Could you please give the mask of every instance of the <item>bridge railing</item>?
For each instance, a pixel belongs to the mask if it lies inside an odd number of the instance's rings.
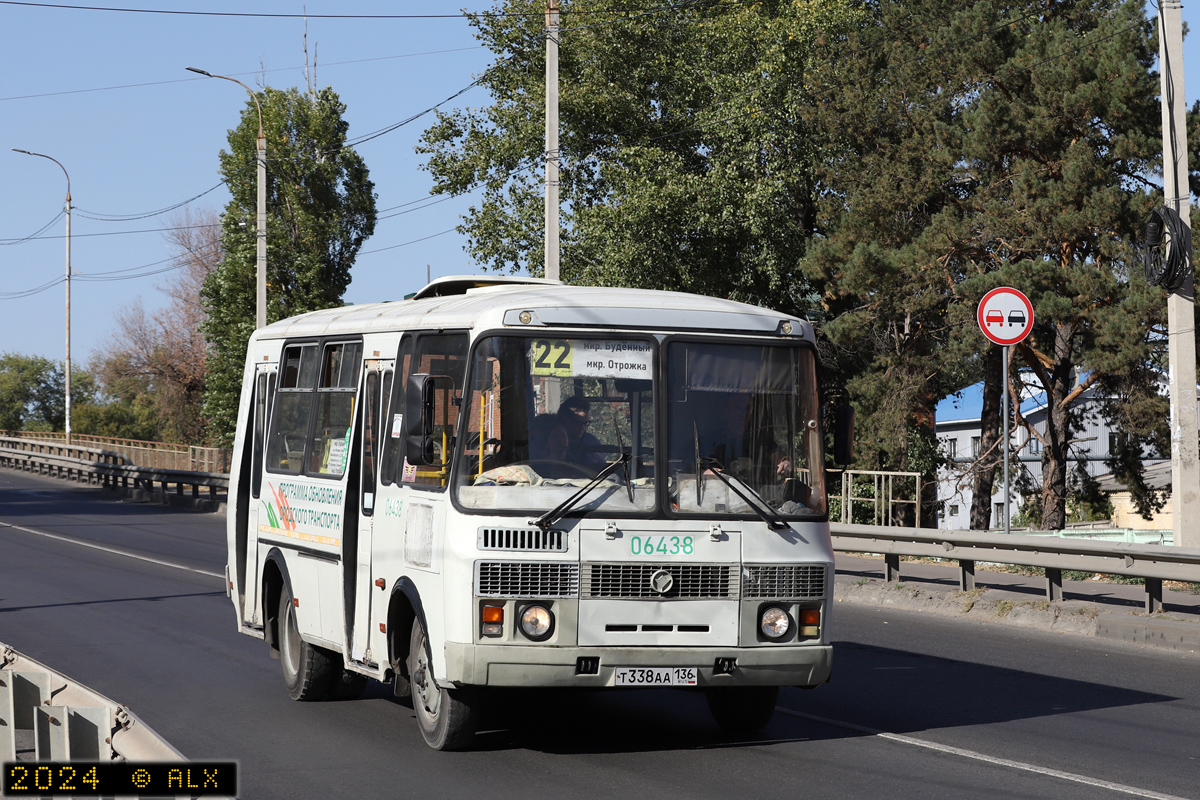
[[[146,468],[221,473],[229,473],[231,449],[194,446],[116,437],[107,437],[72,433],[72,444],[100,449],[120,454],[126,458],[128,463]],[[65,432],[9,431],[0,431],[0,437],[14,438],[45,442],[65,443]]]
[[[16,437],[0,437],[0,466],[45,474],[77,481],[140,492],[165,500],[170,496],[185,497],[189,495],[193,502],[200,499],[200,489],[207,489],[207,500],[215,507],[220,495],[228,491],[228,474],[208,471],[138,466],[122,453],[81,444]]]
[[[1119,575],[1145,579],[1146,610],[1151,613],[1162,610],[1162,580],[1200,583],[1200,549],[1154,544],[1107,542],[999,533],[832,523],[831,528],[833,546],[836,551],[880,554],[884,555],[884,577],[887,582],[900,581],[900,556],[911,556],[958,561],[961,589],[966,592],[975,588],[975,567],[978,562],[1040,567],[1045,570],[1047,600],[1062,600],[1062,575],[1066,570]]]

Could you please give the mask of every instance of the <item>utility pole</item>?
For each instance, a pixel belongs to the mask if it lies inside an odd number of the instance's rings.
[[[546,71],[545,88],[546,102],[545,125],[545,204],[544,271],[546,279],[559,280],[560,242],[559,190],[560,186],[559,169],[558,57],[559,43],[559,12],[557,0],[548,0],[546,16]]]
[[[258,114],[259,125],[257,135],[257,218],[256,241],[256,329],[264,327],[267,323],[267,209],[266,205],[267,189],[267,147],[261,105],[255,92],[239,80],[226,76],[214,74],[198,68],[186,67],[187,70],[209,77],[223,79],[236,83],[246,90],[254,101]]]
[[[22,149],[12,148],[15,152],[44,158],[52,161],[58,165],[66,178],[67,186],[65,204],[66,232],[65,307],[65,361],[64,368],[65,444],[71,446],[72,440],[71,375],[71,230],[71,194],[69,174],[62,163],[50,156]]]
[[[1172,454],[1172,506],[1174,545],[1186,547],[1200,547],[1200,448],[1198,444],[1194,302],[1194,285],[1190,252],[1186,254],[1187,261],[1186,278],[1180,288],[1168,294],[1169,378]],[[1184,226],[1190,230],[1190,208],[1186,139],[1181,0],[1159,0],[1160,73],[1162,105],[1164,204],[1177,212]]]

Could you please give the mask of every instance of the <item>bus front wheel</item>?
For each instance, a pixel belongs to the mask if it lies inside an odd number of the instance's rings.
[[[412,628],[407,662],[413,707],[420,732],[428,745],[437,750],[461,750],[469,746],[475,733],[478,713],[476,695],[469,690],[440,688],[435,682],[424,630],[419,619],[415,619]]]
[[[709,688],[706,692],[709,709],[715,721],[722,730],[735,734],[752,734],[765,727],[773,716],[778,696],[778,686],[745,686],[743,687],[731,687]]]
[[[278,614],[280,659],[284,678],[290,697],[295,700],[308,701],[321,699],[328,693],[334,675],[335,657],[329,652],[304,641],[299,634],[290,592],[285,590],[280,597]]]

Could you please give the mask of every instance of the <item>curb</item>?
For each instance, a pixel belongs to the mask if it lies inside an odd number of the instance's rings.
[[[1013,600],[1002,597],[1002,592],[981,587],[969,592],[933,590],[909,583],[886,583],[873,579],[852,580],[847,576],[838,576],[834,588],[835,601],[937,614],[946,617],[1086,636],[1184,652],[1200,652],[1200,621],[1165,615],[1148,616],[1140,613],[1102,612],[1092,603],[1077,601]]]

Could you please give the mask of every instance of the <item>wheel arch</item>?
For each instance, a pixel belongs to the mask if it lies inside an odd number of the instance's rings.
[[[388,669],[394,675],[402,675],[406,677],[406,664],[409,647],[409,634],[414,620],[419,620],[426,633],[426,642],[427,656],[432,660],[432,653],[428,639],[428,626],[419,591],[409,577],[403,575],[393,586],[390,596],[387,617]]]
[[[290,590],[290,580],[285,559],[279,548],[272,548],[266,556],[262,577],[262,603],[264,623],[264,636],[270,649],[270,656],[275,659],[279,658],[279,645],[278,616],[279,598],[285,589]]]

